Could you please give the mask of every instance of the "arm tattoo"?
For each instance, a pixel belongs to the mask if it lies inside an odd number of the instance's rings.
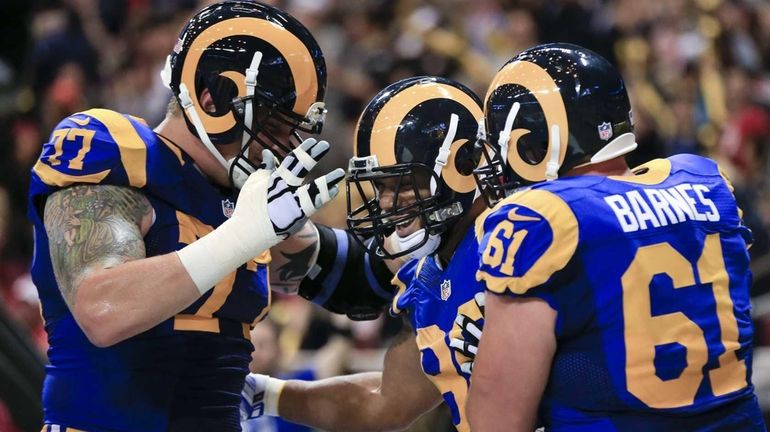
[[[44,222],[49,240],[49,249],[56,278],[63,296],[69,305],[73,307],[77,284],[90,270],[111,267],[124,262],[145,258],[145,249],[140,226],[142,219],[152,212],[152,207],[146,197],[137,190],[126,187],[103,185],[80,185],[57,191],[48,198],[45,207]]]
[[[313,241],[304,248],[297,252],[289,252],[279,251],[285,262],[275,269],[275,273],[271,270],[271,274],[276,274],[278,276],[270,282],[270,288],[285,294],[296,294],[299,289],[299,285],[311,269],[311,263],[316,252],[318,236],[314,228],[311,232],[295,234],[297,239],[313,239]]]
[[[312,244],[296,253],[279,252],[286,258],[287,262],[278,268],[279,279],[282,281],[289,281],[293,279],[297,281],[301,281],[310,269],[309,265],[314,253],[315,253],[316,244]]]

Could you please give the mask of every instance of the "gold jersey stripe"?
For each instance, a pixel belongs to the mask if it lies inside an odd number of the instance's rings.
[[[233,289],[237,271],[232,271],[216,284],[210,296],[196,312],[196,315],[207,317],[212,317],[214,313],[218,311],[223,306]]]
[[[509,291],[516,294],[522,294],[535,287],[544,283],[555,273],[565,267],[575,253],[578,243],[578,224],[577,219],[569,205],[557,195],[549,191],[541,189],[530,189],[512,195],[504,200],[495,208],[499,211],[504,205],[519,205],[527,207],[533,210],[544,218],[550,227],[553,237],[545,252],[540,255],[526,272],[520,276],[495,276],[479,270],[476,275],[477,281],[484,281],[488,290],[500,294]],[[498,226],[505,224],[511,225],[509,232],[513,233],[513,223],[509,218],[510,216],[501,221]],[[518,247],[512,247],[505,254],[514,254],[518,252]],[[513,262],[511,257],[507,261]],[[491,245],[487,245],[488,251]]]
[[[647,169],[647,171],[640,174],[623,176],[624,175],[614,176],[607,176],[612,180],[630,183],[649,185],[656,185],[661,183],[667,179],[671,172],[671,162],[667,159],[655,159],[633,169],[635,171]]]
[[[219,318],[204,317],[195,315],[183,314],[177,314],[174,318],[174,330],[181,331],[200,331],[214,333],[220,333]]]
[[[117,144],[121,157],[121,161],[126,172],[131,186],[139,188],[146,186],[146,178],[147,174],[146,169],[147,148],[145,143],[129,120],[119,113],[105,109],[92,109],[81,113],[97,119],[103,124],[113,139]]]
[[[445,341],[445,332],[440,329],[436,324],[427,327],[416,329],[416,342],[421,352],[427,351],[431,351],[439,363],[439,373],[434,375],[425,374],[426,376],[442,394],[451,393],[454,398],[459,413],[460,423],[455,425],[458,432],[470,432],[470,426],[467,420],[465,409],[468,393],[468,385],[464,377],[458,372],[453,363],[451,350]]]
[[[107,170],[83,176],[64,174],[54,169],[38,160],[32,170],[48,185],[61,187],[68,186],[75,183],[100,183],[109,174],[111,170]]]

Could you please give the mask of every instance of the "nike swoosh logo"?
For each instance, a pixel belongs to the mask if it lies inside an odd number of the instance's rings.
[[[86,117],[85,119],[80,119],[72,117],[70,119],[77,124],[81,126],[85,126],[89,124],[91,119],[90,117]]]
[[[518,207],[514,207],[513,209],[509,211],[507,216],[509,220],[514,221],[537,221],[541,220],[541,218],[522,215],[521,215],[516,212],[520,209]]]

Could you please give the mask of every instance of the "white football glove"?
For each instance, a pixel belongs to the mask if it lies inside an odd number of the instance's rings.
[[[480,292],[475,294],[474,299],[481,313],[482,319],[475,320],[459,312],[454,322],[461,328],[461,337],[455,337],[450,339],[450,346],[453,350],[469,359],[460,365],[462,371],[468,374],[472,374],[473,366],[478,349],[479,341],[482,335],[484,322],[485,292]]]
[[[232,217],[213,231],[177,252],[180,260],[198,289],[203,294],[214,286],[228,274],[246,262],[256,257],[300,229],[311,214],[330,201],[339,191],[337,184],[344,176],[344,171],[340,168],[320,177],[310,184],[302,185],[305,176],[329,150],[329,143],[308,137],[300,146],[289,153],[279,167],[275,169],[275,159],[270,151],[264,150],[262,167],[251,174],[240,191]]]
[[[344,176],[344,170],[339,168],[309,184],[302,184],[306,175],[329,150],[330,146],[326,141],[317,141],[313,138],[308,138],[299,147],[288,154],[277,169],[275,169],[275,158],[269,150],[263,150],[263,169],[271,172],[269,179],[268,196],[268,213],[276,234],[285,238],[299,230],[304,224],[308,217],[332,199],[339,191],[337,184]],[[247,182],[244,188],[248,186]]]
[[[271,416],[278,416],[278,401],[285,382],[266,375],[251,373],[247,375],[241,394],[240,411],[240,416],[241,422],[260,417],[264,415]]]

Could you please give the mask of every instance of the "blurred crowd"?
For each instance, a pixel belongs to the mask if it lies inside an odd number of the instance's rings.
[[[378,90],[401,78],[416,75],[440,75],[460,80],[483,96],[490,78],[505,61],[525,48],[541,42],[571,42],[593,49],[621,68],[631,94],[639,148],[631,157],[631,165],[681,152],[701,153],[717,159],[732,179],[748,225],[754,230],[755,242],[751,252],[755,265],[754,296],[770,292],[770,179],[767,168],[770,145],[770,3],[766,0],[417,0],[280,0],[267,2],[289,11],[311,30],[325,53],[329,73],[327,97],[328,119],[323,135],[335,148],[323,167],[344,166],[352,153],[353,127],[363,107]],[[25,218],[28,173],[51,129],[65,115],[92,107],[104,107],[141,117],[154,125],[162,119],[171,93],[163,87],[158,74],[186,19],[207,1],[181,0],[14,0],[0,2],[0,111],[0,307],[44,358],[46,341],[39,315],[36,291],[28,275],[32,246],[31,229]],[[298,360],[302,353],[315,353],[335,335],[342,335],[360,353],[383,347],[400,323],[387,319],[360,325],[340,324],[302,302],[279,298],[274,309],[284,366]],[[344,227],[343,198],[319,214],[322,223]],[[770,346],[770,319],[758,316],[757,343]],[[381,360],[361,354],[366,360],[345,358],[346,370],[364,369]],[[0,431],[9,430],[7,409],[0,404]]]

